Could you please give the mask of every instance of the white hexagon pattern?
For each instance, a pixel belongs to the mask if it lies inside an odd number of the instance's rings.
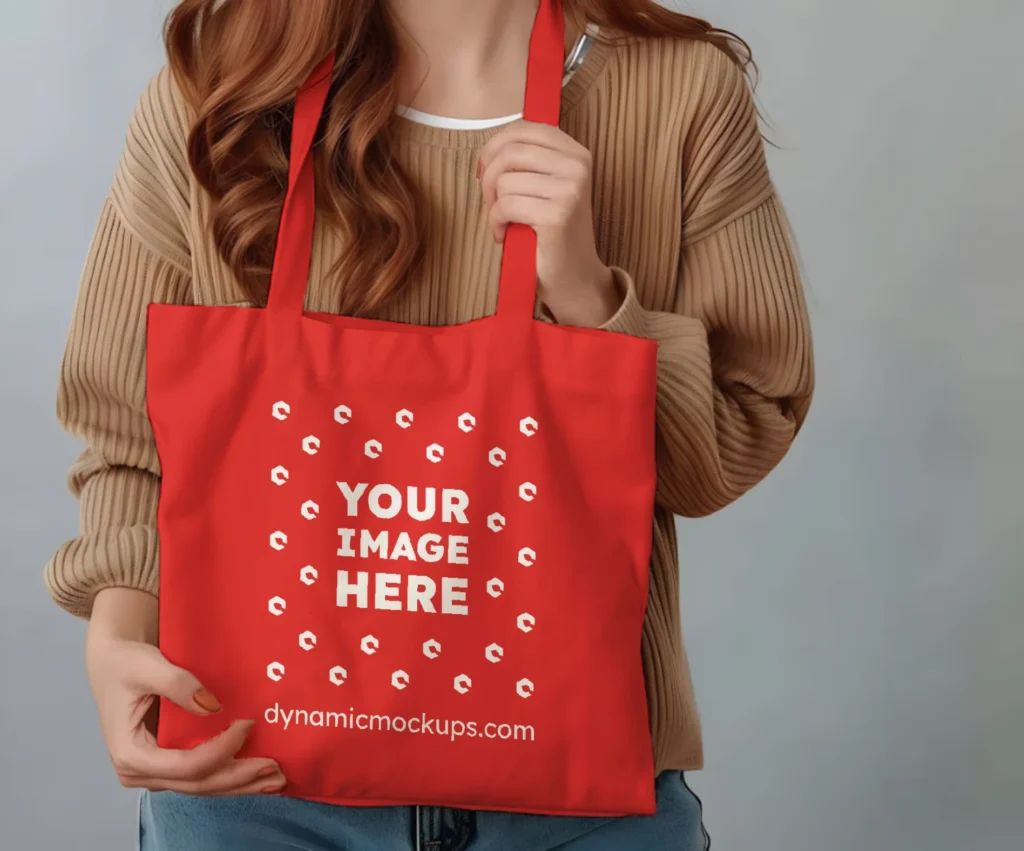
[[[498,469],[508,462],[508,454],[501,446],[495,446],[488,451],[488,464]],[[505,650],[500,644],[493,642],[484,649],[484,658],[493,665],[503,661]],[[517,492],[521,501],[532,502],[538,495],[538,488],[533,482],[526,481],[518,485]],[[398,692],[409,688],[411,681],[409,672],[396,669],[391,675],[391,684]],[[537,562],[537,552],[530,547],[522,547],[517,554],[517,562],[524,567],[532,567]],[[300,649],[311,652],[317,645],[317,636],[312,630],[306,630],[297,635]],[[501,512],[493,512],[486,517],[487,528],[496,533],[506,529],[506,518]],[[369,657],[379,652],[380,642],[374,635],[366,635],[360,641],[360,650]],[[328,676],[331,683],[339,687],[348,681],[348,670],[340,664],[329,669]],[[519,431],[526,437],[535,436],[539,430],[539,422],[528,415],[519,421]],[[322,447],[320,438],[311,434],[302,439],[302,451],[310,456],[318,454]],[[422,653],[429,659],[438,659],[443,645],[432,637],[422,643]],[[290,480],[290,473],[287,467],[279,465],[271,469],[270,476],[273,485],[283,486]],[[525,700],[535,694],[535,684],[524,676],[515,683],[516,693]],[[411,410],[404,408],[395,413],[395,422],[401,429],[410,429],[416,418]],[[460,694],[466,694],[472,689],[472,678],[462,672],[453,679],[453,689]],[[371,459],[379,458],[384,450],[380,440],[370,439],[362,445],[365,456]],[[466,412],[458,416],[457,427],[467,435],[475,429],[477,421],[473,414]],[[517,629],[529,634],[536,626],[536,618],[525,611],[516,618]],[[348,405],[339,405],[333,410],[334,420],[341,425],[351,423],[353,413]],[[486,582],[487,594],[494,598],[502,597],[506,584],[497,576]],[[288,419],[292,412],[290,405],[282,400],[272,406],[271,413],[279,422]],[[267,665],[267,677],[278,683],[285,675],[285,665],[277,660]],[[275,550],[284,550],[288,542],[288,534],[281,530],[270,533],[269,544]],[[445,448],[434,442],[426,448],[426,458],[437,465],[444,458]],[[317,568],[307,565],[299,571],[300,582],[311,587],[318,579]],[[268,602],[268,610],[272,615],[281,617],[288,605],[283,597],[273,597]],[[320,506],[313,500],[308,500],[301,505],[301,516],[311,520],[319,516]]]
[[[527,436],[530,437],[536,434],[539,428],[538,421],[531,417],[526,417],[520,420],[519,428],[522,433]]]

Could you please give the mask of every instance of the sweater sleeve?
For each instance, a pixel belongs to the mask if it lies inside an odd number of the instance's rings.
[[[749,84],[738,69],[721,54],[708,70],[683,148],[682,246],[672,312],[645,309],[639,286],[624,269],[613,269],[623,297],[622,307],[604,328],[656,340],[659,344],[657,417],[658,501],[673,512],[688,517],[704,516],[726,506],[760,482],[784,457],[807,414],[813,390],[813,367],[810,329],[803,292],[785,215],[769,178]]]
[[[50,595],[62,608],[80,617],[89,617],[96,592],[108,587],[129,587],[157,595],[159,581],[156,521],[160,468],[145,401],[145,348],[146,308],[151,302],[188,303],[191,290],[189,251],[183,224],[186,215],[187,179],[184,163],[180,116],[173,103],[169,76],[165,69],[151,81],[133,114],[113,186],[103,206],[91,245],[77,296],[59,378],[57,412],[61,426],[85,442],[85,449],[69,471],[69,487],[80,502],[80,534],[60,547],[46,566],[45,581]]]

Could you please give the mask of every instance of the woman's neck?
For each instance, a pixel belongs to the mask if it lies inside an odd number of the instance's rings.
[[[529,39],[539,0],[388,0],[400,37],[399,99],[402,104],[424,112],[463,118],[479,119],[518,113],[522,108]]]

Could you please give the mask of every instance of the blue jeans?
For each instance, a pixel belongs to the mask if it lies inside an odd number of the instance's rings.
[[[284,797],[196,797],[170,793],[143,793],[140,808],[140,851],[399,851],[630,851],[705,851],[710,845],[703,827],[701,805],[678,771],[663,772],[657,779],[657,815],[645,817],[599,818],[536,816],[482,811],[468,812],[426,807],[347,808]]]

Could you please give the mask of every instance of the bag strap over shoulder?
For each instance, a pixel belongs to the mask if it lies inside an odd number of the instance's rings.
[[[293,117],[288,188],[282,210],[273,265],[267,309],[276,313],[287,313],[301,316],[310,269],[315,217],[315,181],[311,150],[332,80],[335,57],[333,53],[323,59],[298,90]],[[541,0],[531,37],[524,108],[524,120],[558,126],[564,58],[564,23],[560,0]],[[501,318],[532,319],[536,297],[536,233],[527,225],[513,224],[507,229],[502,262],[497,313]]]

